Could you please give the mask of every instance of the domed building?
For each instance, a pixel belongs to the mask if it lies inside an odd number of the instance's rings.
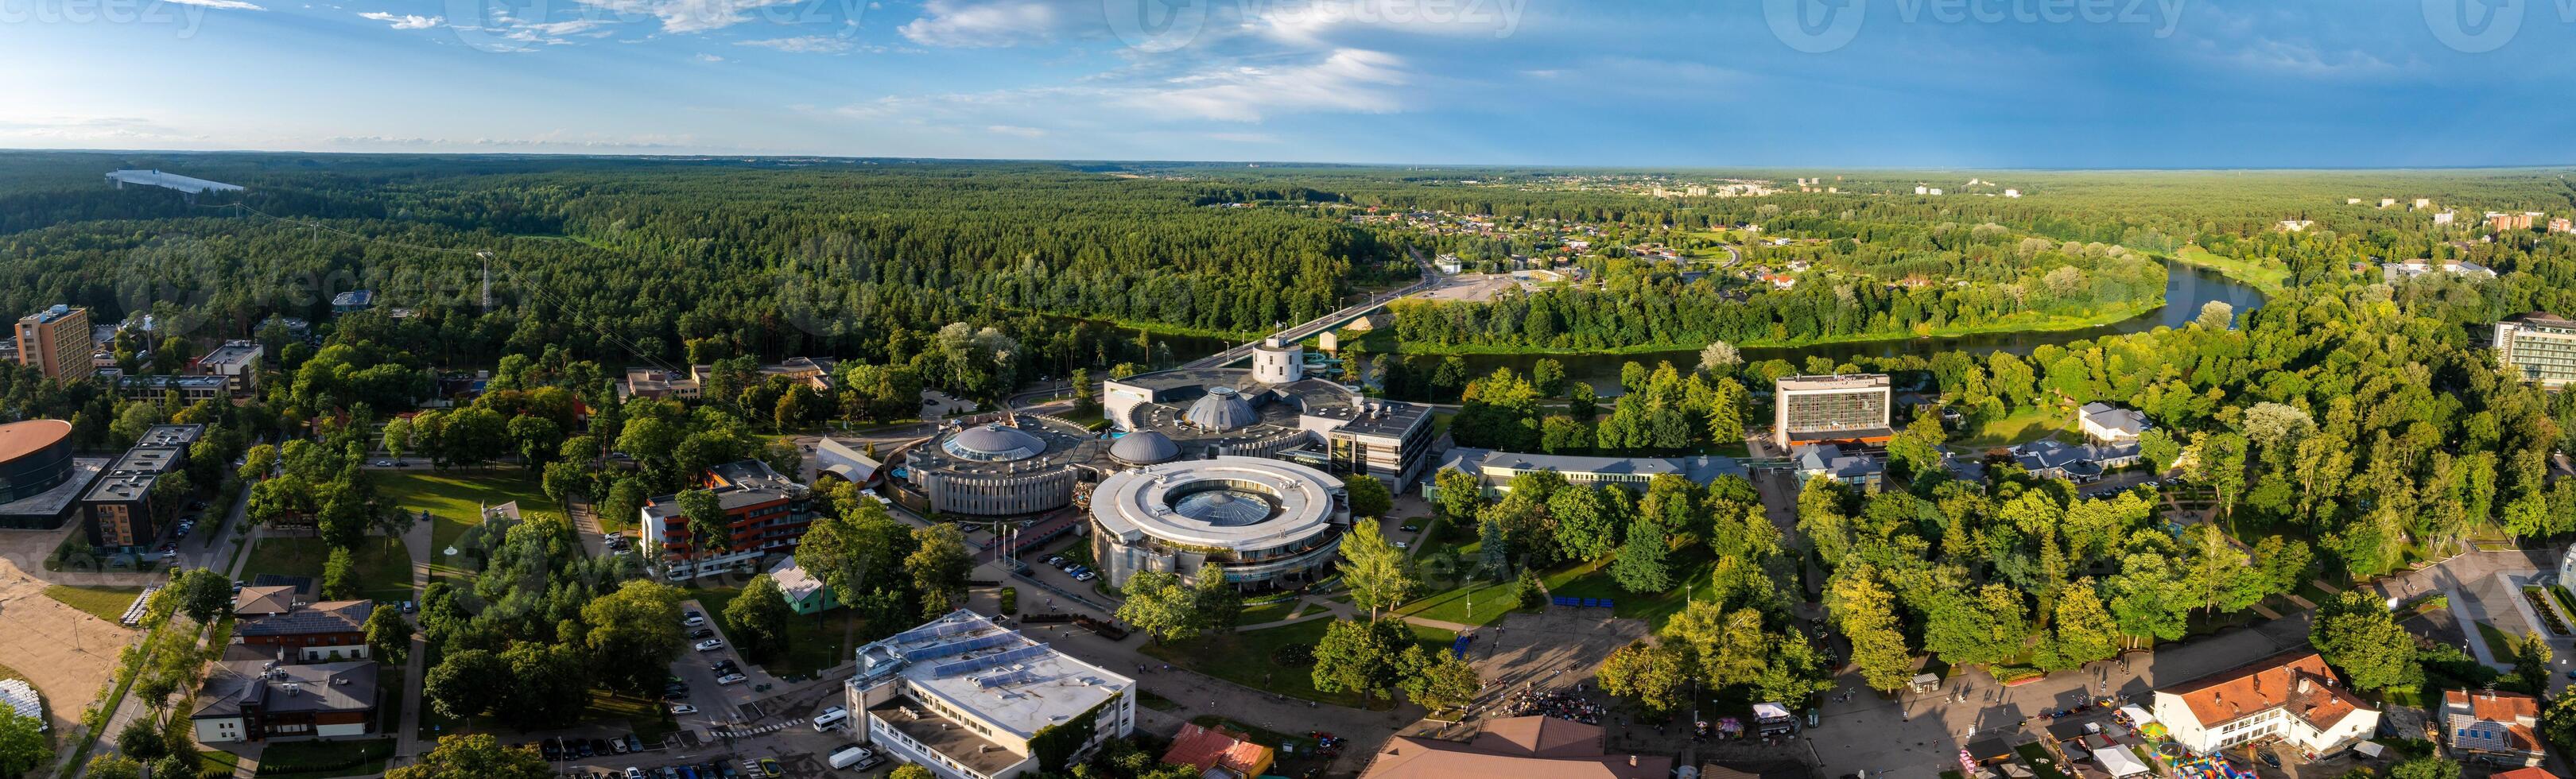
[[[1261,415],[1233,387],[1217,386],[1209,389],[1189,406],[1183,417],[1183,421],[1198,428],[1209,431],[1230,431],[1260,423]]]
[[[1015,517],[1051,511],[1070,504],[1076,487],[1088,473],[1082,465],[1097,458],[1104,444],[1093,440],[1088,432],[1062,421],[1033,416],[1017,416],[946,428],[932,439],[897,452],[900,465],[892,474],[902,487],[918,494],[927,510],[944,514],[983,517]]]
[[[1121,436],[1110,446],[1109,453],[1111,458],[1124,465],[1135,466],[1159,464],[1178,458],[1180,454],[1177,444],[1161,433],[1152,431],[1142,431]]]
[[[1110,586],[1121,586],[1138,571],[1172,572],[1195,584],[1200,576],[1214,569],[1239,588],[1262,589],[1301,585],[1321,575],[1335,559],[1340,542],[1351,521],[1346,490],[1338,478],[1315,468],[1279,460],[1225,456],[1137,467],[1107,476],[1092,493],[1090,506],[1094,558]]]

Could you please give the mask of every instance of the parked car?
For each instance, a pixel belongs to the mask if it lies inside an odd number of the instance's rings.
[[[410,600],[406,600],[401,603],[400,609],[402,613],[408,615],[416,612],[417,608],[416,603]]]
[[[624,779],[649,779],[642,769],[635,767],[630,767],[625,770]]]
[[[1400,530],[1404,532],[1416,532],[1420,529],[1419,525],[1409,523],[1401,526]]]
[[[684,618],[683,623],[684,627],[699,627],[706,624],[706,619],[703,614],[695,611],[689,611],[684,613]]]
[[[627,754],[631,751],[625,739],[621,738],[607,739],[611,753],[620,755]]]
[[[710,638],[705,640],[700,641],[694,645],[695,650],[701,652],[710,651],[722,648],[724,645],[723,640]]]
[[[380,459],[374,462],[374,467],[390,467],[393,465],[392,461]]]
[[[588,753],[594,755],[608,755],[612,753],[612,749],[607,739],[593,738],[588,741]]]
[[[540,751],[543,758],[550,762],[561,759],[563,753],[561,745],[557,739],[549,738],[540,743]]]
[[[711,629],[701,628],[691,632],[688,638],[695,639],[701,639],[713,637],[715,632]]]
[[[624,737],[629,752],[640,752],[645,750],[638,736],[631,733]]]
[[[739,672],[717,677],[716,682],[720,685],[729,685],[742,683],[748,678]]]
[[[670,710],[674,716],[696,714],[699,710],[692,705],[684,703],[676,703],[671,705]]]
[[[784,776],[783,767],[775,758],[764,757],[759,760],[759,765],[766,776],[773,777]]]

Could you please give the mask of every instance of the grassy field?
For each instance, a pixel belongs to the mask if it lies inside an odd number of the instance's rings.
[[[101,587],[58,585],[50,585],[43,590],[46,596],[111,623],[118,623],[143,588],[137,587]]]
[[[2064,410],[2052,407],[2039,407],[2014,412],[2001,419],[1982,425],[1974,434],[1961,437],[1952,443],[1964,446],[1984,447],[2010,445],[2029,442],[2066,429],[2070,414]]]
[[[438,472],[432,471],[379,473],[379,486],[388,503],[412,511],[427,510],[433,515],[432,550],[443,550],[455,543],[468,528],[481,524],[483,507],[518,501],[524,515],[541,513],[561,515],[555,503],[544,496],[540,483],[515,467],[465,471]],[[441,573],[460,571],[433,563]]]
[[[825,611],[815,615],[793,615],[788,621],[788,653],[781,659],[762,666],[773,675],[781,677],[801,676],[814,677],[823,670],[851,661],[864,621],[854,609],[842,608]],[[742,591],[738,588],[709,588],[689,591],[712,620],[721,620],[726,606]]]
[[[1235,625],[1240,626],[1257,624],[1285,619],[1298,606],[1299,599],[1291,598],[1277,602],[1246,607],[1236,616]]]
[[[1697,547],[1674,554],[1668,560],[1672,579],[1678,586],[1662,592],[1643,594],[1631,593],[1617,583],[1609,572],[1607,559],[1562,567],[1541,576],[1551,597],[1611,599],[1616,617],[1646,620],[1651,630],[1660,630],[1669,617],[1683,609],[1692,598],[1701,595],[1716,597],[1711,575],[1714,562],[1700,555],[1706,550]]]
[[[1280,648],[1293,645],[1311,648],[1318,643],[1332,619],[1319,617],[1283,626],[1250,632],[1207,636],[1192,640],[1160,644],[1148,643],[1140,647],[1144,653],[1167,662],[1258,689],[1309,700],[1355,707],[1360,706],[1360,696],[1352,693],[1326,693],[1313,688],[1310,662],[1283,666],[1275,656]],[[1426,649],[1446,650],[1457,638],[1453,631],[1409,625]],[[1381,697],[1375,705],[1381,710],[1393,704]]]
[[[1420,598],[1397,608],[1399,614],[1462,624],[1489,625],[1513,611],[1516,604],[1514,581],[1484,581],[1480,580]]]
[[[385,761],[395,749],[395,738],[381,738],[368,740],[280,742],[267,745],[262,753],[258,776],[306,779],[378,774],[383,772]]]
[[[198,753],[200,769],[204,773],[221,772],[228,775],[237,769],[238,757],[231,753],[218,750],[200,750]]]
[[[2273,265],[2218,255],[2196,245],[2182,247],[2174,258],[2183,263],[2210,268],[2230,278],[2254,287],[2268,296],[2280,294],[2291,274],[2288,269]]]
[[[352,550],[352,559],[358,580],[358,597],[387,602],[397,602],[412,599],[412,562],[402,542],[395,538],[371,537]],[[243,569],[245,580],[260,573],[312,577],[319,586],[329,552],[327,545],[320,538],[266,538],[257,543]]]

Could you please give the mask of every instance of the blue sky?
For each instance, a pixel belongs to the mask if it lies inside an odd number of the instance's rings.
[[[789,154],[998,158],[1253,160],[1659,166],[2188,167],[2386,167],[2576,163],[2576,102],[2565,97],[2576,45],[2576,0],[1738,0],[1582,2],[1567,0],[0,0],[0,147],[390,151]]]

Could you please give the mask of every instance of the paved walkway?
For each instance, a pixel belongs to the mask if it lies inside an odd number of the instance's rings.
[[[406,659],[402,714],[395,755],[388,763],[389,767],[411,763],[425,750],[418,737],[420,713],[424,705],[423,696],[424,659],[427,650],[425,635],[414,629]],[[419,602],[430,579],[433,550],[432,533],[433,522],[416,522],[402,538],[413,563],[413,601]]]

